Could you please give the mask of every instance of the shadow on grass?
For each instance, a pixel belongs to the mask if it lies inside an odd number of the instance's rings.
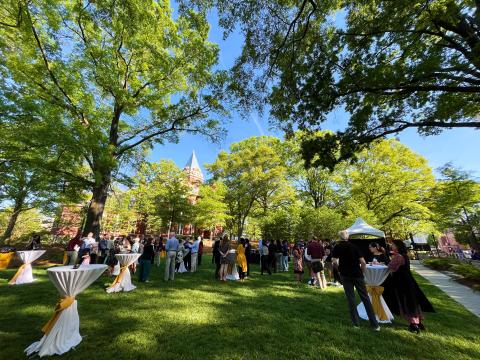
[[[293,283],[293,274],[281,273],[261,277],[255,267],[250,279],[243,283],[237,282],[221,283],[213,280],[213,266],[205,263],[197,274],[178,274],[174,282],[163,282],[163,267],[152,269],[151,283],[138,283],[132,274],[132,278],[138,287],[135,291],[128,293],[105,294],[103,285],[111,281],[106,275],[77,297],[81,323],[81,331],[84,341],[74,350],[62,356],[62,359],[305,359],[480,359],[480,346],[478,340],[480,321],[423,279],[418,280],[436,308],[437,314],[427,314],[426,324],[430,330],[418,336],[406,331],[406,323],[399,318],[391,325],[382,327],[380,334],[371,330],[364,321],[360,330],[354,330],[350,324],[345,297],[341,288],[330,288],[324,293],[305,285],[299,286]],[[40,281],[28,287],[11,287],[0,285],[0,306],[4,311],[0,312],[0,343],[9,345],[2,347],[2,359],[22,359],[24,348],[41,337],[40,328],[50,315],[59,295],[40,268],[34,270]]]

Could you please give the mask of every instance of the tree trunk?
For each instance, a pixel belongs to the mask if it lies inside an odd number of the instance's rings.
[[[92,232],[96,238],[99,234],[101,229],[101,221],[103,214],[105,205],[108,195],[108,189],[110,185],[110,179],[109,177],[96,187],[94,187],[92,197],[87,213],[85,224],[83,231],[83,236],[86,236],[88,233]]]
[[[11,215],[6,229],[2,237],[3,241],[4,241],[8,240],[11,236],[15,227],[19,214],[22,212],[25,199],[25,194],[24,196],[23,194],[18,197],[15,200],[13,211],[12,215]]]

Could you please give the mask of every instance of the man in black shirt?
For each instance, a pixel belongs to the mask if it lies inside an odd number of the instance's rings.
[[[220,239],[217,239],[214,243],[213,250],[212,263],[214,263],[216,264],[215,275],[215,279],[219,279],[220,278],[219,274],[220,268],[220,263],[221,257],[219,249],[220,247]]]
[[[355,301],[355,294],[354,289],[356,288],[359,295],[364,305],[371,325],[374,330],[379,331],[380,329],[366,289],[363,273],[366,267],[366,262],[356,246],[348,241],[349,236],[348,231],[344,230],[339,232],[341,240],[333,249],[332,261],[333,267],[338,268],[343,284],[344,290],[348,303],[351,319],[355,327],[359,327],[359,317]]]

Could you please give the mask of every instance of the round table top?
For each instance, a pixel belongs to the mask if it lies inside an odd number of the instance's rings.
[[[109,266],[102,264],[89,264],[87,265],[81,265],[76,269],[75,270],[73,265],[63,266],[53,267],[46,270],[49,272],[56,272],[54,273],[61,272],[70,272],[87,271],[91,271],[96,270],[105,269]]]
[[[375,270],[388,269],[388,266],[381,264],[374,265],[372,264],[367,264],[367,268],[370,269]]]
[[[47,250],[39,249],[35,249],[37,250],[18,250],[15,252],[20,253],[34,253],[39,252],[43,253]]]
[[[136,261],[141,255],[140,253],[125,253],[123,254],[115,254],[116,259],[120,262],[121,265],[129,265]]]

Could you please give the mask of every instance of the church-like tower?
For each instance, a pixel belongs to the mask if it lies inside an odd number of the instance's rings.
[[[204,177],[201,169],[198,162],[194,149],[190,158],[186,164],[183,170],[187,175],[188,182],[192,188],[192,192],[191,199],[193,203],[196,202],[199,192],[200,185],[204,183]]]

